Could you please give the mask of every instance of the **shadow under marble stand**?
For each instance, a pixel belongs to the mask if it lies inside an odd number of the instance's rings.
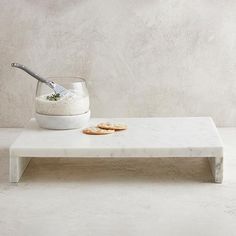
[[[124,123],[128,125],[128,130],[107,135],[100,136],[86,135],[79,130],[48,130],[39,128],[35,120],[32,118],[28,125],[14,143],[10,146],[10,182],[18,182],[21,177],[31,158],[43,157],[78,158],[123,158],[159,158],[172,157],[201,158],[203,157],[208,158],[213,177],[215,183],[221,183],[223,178],[223,146],[215,125],[212,119],[208,117],[191,117],[187,118],[123,118],[109,119],[112,122]],[[93,126],[101,122],[107,121],[108,119],[91,119],[89,126]]]

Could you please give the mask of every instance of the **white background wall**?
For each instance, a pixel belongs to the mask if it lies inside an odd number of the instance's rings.
[[[40,0],[0,0],[0,10],[0,127],[23,126],[33,114],[34,108],[34,93],[36,82],[24,73],[10,67],[10,63],[14,61],[25,64],[45,77],[49,76],[66,75],[81,76],[87,79],[91,100],[91,107],[93,116],[103,117],[142,116],[212,116],[216,123],[221,126],[236,126],[236,1],[232,0],[95,0]]]

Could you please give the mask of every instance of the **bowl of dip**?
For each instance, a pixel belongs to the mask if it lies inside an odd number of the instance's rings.
[[[40,127],[50,129],[72,129],[81,128],[87,125],[89,121],[90,117],[90,108],[89,96],[85,80],[79,77],[52,77],[48,79],[62,86],[70,92],[62,96],[55,94],[55,92],[45,84],[39,81],[37,84],[35,102],[35,117]]]

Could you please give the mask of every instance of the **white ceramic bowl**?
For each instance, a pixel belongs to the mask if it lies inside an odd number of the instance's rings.
[[[76,129],[85,127],[88,123],[90,118],[90,109],[89,111],[83,114],[78,115],[62,116],[55,116],[45,115],[37,113],[35,113],[35,117],[38,123],[41,128],[50,129],[61,130],[72,129]]]

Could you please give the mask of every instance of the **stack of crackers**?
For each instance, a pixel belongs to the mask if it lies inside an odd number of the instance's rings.
[[[127,130],[127,125],[121,124],[114,124],[107,122],[105,123],[100,123],[95,127],[90,127],[83,130],[84,135],[85,134],[92,135],[104,135],[113,133],[117,131]]]

